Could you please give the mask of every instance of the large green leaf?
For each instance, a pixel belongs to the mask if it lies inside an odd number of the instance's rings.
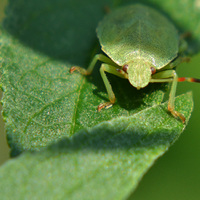
[[[106,121],[119,116],[128,116],[146,107],[158,104],[162,101],[163,95],[162,87],[158,84],[154,84],[142,91],[138,91],[131,86],[128,82],[116,78],[114,84],[114,88],[118,90],[117,97],[119,102],[111,109],[105,110],[101,112],[96,111],[97,106],[102,102],[107,100],[107,95],[102,81],[98,74],[96,74],[97,79],[90,77],[87,79],[78,74],[69,74],[70,63],[58,61],[39,54],[33,50],[26,47],[15,40],[11,39],[6,35],[2,34],[1,39],[3,44],[1,50],[1,54],[4,59],[2,66],[2,81],[4,93],[3,103],[4,107],[4,116],[6,120],[6,127],[9,143],[14,153],[15,154],[23,150],[36,150],[65,135],[73,135],[76,131],[87,127],[91,127],[103,121]]]
[[[0,170],[0,190],[1,198],[5,200],[15,198],[15,200],[28,199],[66,199],[75,200],[80,199],[85,200],[120,199],[124,199],[137,185],[142,176],[152,164],[154,160],[164,153],[168,148],[177,138],[183,130],[183,124],[170,117],[166,117],[166,102],[164,105],[147,108],[142,111],[127,117],[120,117],[107,122],[103,122],[90,129],[75,134],[71,139],[67,138],[38,153],[27,153],[14,160],[7,162]],[[190,92],[189,94],[180,96],[177,100],[179,103],[178,108],[184,107],[187,112],[187,119],[191,112],[192,100]]]
[[[48,195],[52,198],[59,194],[61,198],[69,196],[77,200],[79,194],[83,199],[89,199],[88,195],[97,196],[101,199],[124,198],[135,188],[141,178],[157,157],[164,153],[169,146],[175,141],[186,126],[179,120],[174,118],[168,113],[166,104],[159,105],[162,101],[167,85],[151,84],[143,90],[138,91],[129,84],[127,80],[123,80],[113,76],[108,76],[117,98],[116,104],[111,109],[96,112],[97,106],[101,103],[107,101],[107,95],[97,67],[91,77],[84,77],[79,74],[69,74],[69,68],[73,65],[79,65],[87,67],[89,61],[98,50],[98,42],[96,38],[95,29],[99,21],[103,17],[105,5],[111,8],[121,3],[114,1],[94,1],[90,0],[82,1],[75,0],[71,1],[58,0],[58,1],[16,0],[10,2],[7,12],[7,16],[4,22],[4,29],[1,29],[0,36],[1,49],[0,53],[2,78],[1,85],[4,92],[3,102],[3,115],[6,121],[6,128],[8,140],[13,156],[25,150],[37,151],[41,150],[40,154],[28,153],[15,160],[8,162],[0,171],[1,186],[0,192],[6,198],[15,196],[19,199],[27,198],[31,193],[36,195],[37,199],[49,191]],[[193,38],[189,42],[191,52],[195,52],[199,47],[199,40],[200,26],[197,26],[197,20],[190,22],[185,14],[188,10],[188,6],[194,4],[189,0],[185,3],[154,1],[152,5],[171,18],[182,32],[190,30],[193,34]],[[179,97],[176,102],[176,109],[185,115],[188,123],[192,108],[191,93]],[[190,7],[195,20],[199,14],[196,9]],[[48,149],[40,150],[51,143],[56,143]],[[43,190],[39,190],[43,183],[48,183]],[[68,137],[57,143],[62,137]],[[178,12],[174,8],[182,11]],[[52,186],[56,186],[54,191]]]
[[[60,0],[53,3],[49,0],[42,3],[39,1],[29,1],[29,3],[22,1],[11,1],[9,6],[4,24],[6,31],[1,34],[2,81],[2,87],[4,91],[4,96],[3,100],[4,108],[4,116],[6,119],[6,128],[8,137],[8,141],[11,147],[13,156],[26,149],[36,150],[65,135],[73,135],[76,131],[87,127],[91,127],[101,122],[120,116],[128,116],[149,106],[158,104],[162,101],[165,87],[158,84],[153,84],[142,90],[138,91],[129,84],[127,80],[123,80],[115,77],[109,76],[112,85],[118,101],[115,106],[111,109],[97,113],[95,108],[102,102],[107,101],[107,95],[102,81],[98,71],[98,67],[91,77],[85,78],[78,74],[70,75],[68,71],[73,64],[86,66],[94,51],[97,42],[95,32],[98,21],[102,18],[105,5],[112,6],[111,2],[93,1],[84,2],[80,1],[64,1]],[[8,32],[13,35],[8,37]],[[169,16],[175,13],[169,12]]]
[[[153,105],[158,104],[162,101],[165,87],[158,84],[153,84],[143,90],[138,91],[130,85],[128,81],[113,77],[112,84],[118,100],[117,104],[111,109],[97,113],[96,108],[102,102],[107,101],[107,96],[104,85],[97,68],[92,77],[85,78],[78,74],[69,74],[69,68],[74,64],[86,64],[96,41],[95,28],[99,20],[103,15],[103,3],[99,4],[90,2],[90,6],[86,6],[80,2],[79,7],[74,8],[74,2],[66,2],[58,1],[51,6],[51,0],[50,2],[39,5],[42,12],[37,13],[37,9],[33,9],[36,2],[23,5],[20,0],[9,14],[4,23],[7,31],[19,39],[10,38],[7,32],[1,33],[1,57],[3,58],[2,73],[2,82],[4,93],[3,103],[4,105],[4,116],[6,119],[6,128],[8,136],[8,140],[12,150],[13,156],[24,150],[36,150],[65,135],[73,135],[76,131],[87,127],[91,127],[103,121],[106,121],[119,116],[128,116],[146,107]],[[23,19],[19,13],[21,6],[24,12]],[[23,6],[29,7],[35,11],[29,12]],[[95,11],[95,19],[91,18]],[[83,9],[87,9],[87,11],[83,12]],[[55,24],[55,28],[51,26]]]

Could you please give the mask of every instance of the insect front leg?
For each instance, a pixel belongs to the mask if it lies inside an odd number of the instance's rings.
[[[114,66],[107,64],[103,63],[100,68],[100,73],[101,75],[106,88],[108,95],[110,101],[105,103],[100,104],[98,107],[98,111],[99,111],[103,108],[109,108],[114,104],[116,100],[115,95],[112,89],[110,82],[109,82],[107,77],[105,73],[106,72],[113,74],[122,78],[123,78],[127,79],[127,75],[124,71],[119,69]]]
[[[172,113],[173,116],[178,117],[182,120],[183,123],[185,123],[185,118],[182,114],[175,110],[174,101],[175,103],[175,95],[177,86],[178,78],[178,77],[175,70],[165,70],[167,71],[162,71],[157,73],[153,75],[152,74],[152,79],[149,81],[153,83],[158,82],[172,82],[169,98],[168,106],[168,110]]]
[[[70,73],[74,73],[72,72],[77,71],[84,75],[90,75],[92,72],[94,68],[94,67],[98,60],[103,62],[106,63],[113,65],[116,65],[111,59],[106,56],[102,54],[96,54],[89,65],[87,69],[82,68],[78,66],[74,66],[70,68]]]

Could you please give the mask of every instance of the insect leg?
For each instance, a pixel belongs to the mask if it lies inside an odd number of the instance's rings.
[[[188,44],[182,37],[180,40],[179,48],[179,52],[178,50],[179,54],[183,53],[187,50],[188,46]]]
[[[163,71],[172,69],[176,67],[180,64],[184,62],[189,62],[190,61],[190,57],[184,57],[180,56],[178,57],[172,62],[167,65],[163,68],[162,69]]]
[[[200,79],[188,77],[180,77],[179,79],[178,77],[178,82],[185,82],[183,81],[191,82],[195,82],[200,83]]]
[[[192,36],[191,32],[185,32],[181,34],[180,37],[179,52],[179,54],[185,52],[188,48],[188,44],[186,40],[184,39],[190,38]]]
[[[100,104],[98,107],[98,111],[99,111],[103,108],[108,108],[112,106],[115,102],[116,99],[110,83],[108,80],[108,79],[105,73],[106,72],[113,74],[122,78],[127,78],[127,74],[125,72],[119,71],[118,70],[116,67],[108,64],[103,63],[100,68],[100,73],[101,75],[106,88],[108,95],[110,101],[105,103]]]
[[[184,62],[188,62],[190,61],[190,57],[184,55],[184,52],[187,50],[188,46],[187,42],[184,40],[185,36],[186,38],[188,34],[186,33],[180,36],[180,42],[179,46],[178,57],[175,59],[173,61],[163,68],[164,70],[168,69],[172,69],[179,65],[180,64]]]
[[[152,80],[151,78],[150,82],[172,82],[171,88],[169,96],[168,109],[172,114],[173,116],[178,117],[182,120],[183,124],[185,121],[185,117],[180,113],[176,111],[175,110],[174,101],[175,103],[175,95],[177,86],[178,78],[178,77],[175,70],[167,70],[154,74],[156,75],[152,75]]]
[[[82,68],[78,66],[74,66],[70,68],[70,73],[74,73],[72,72],[77,71],[84,75],[90,75],[92,72],[94,68],[94,67],[98,60],[103,62],[106,63],[110,64],[115,66],[116,65],[111,59],[106,56],[102,54],[96,54],[89,65],[90,66],[86,69]]]

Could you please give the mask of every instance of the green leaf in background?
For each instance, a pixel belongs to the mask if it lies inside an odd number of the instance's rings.
[[[185,127],[180,121],[172,117],[167,111],[167,104],[159,105],[162,101],[167,85],[152,84],[139,92],[126,81],[110,75],[109,77],[117,98],[117,103],[110,109],[97,113],[96,109],[99,104],[107,100],[107,95],[97,67],[92,76],[84,77],[79,74],[69,74],[69,68],[74,65],[86,66],[98,47],[95,31],[97,25],[104,15],[104,7],[108,5],[111,9],[120,2],[110,1],[80,1],[76,0],[70,1],[59,0],[55,1],[30,1],[16,0],[10,2],[7,12],[7,16],[4,22],[4,27],[0,33],[0,52],[2,80],[1,85],[4,92],[3,103],[3,115],[6,121],[6,128],[8,140],[13,156],[17,155],[25,150],[42,151],[37,153],[28,153],[4,165],[0,170],[0,192],[6,199],[14,196],[19,199],[28,198],[34,195],[38,198],[42,196],[47,199],[57,197],[61,199],[66,197],[88,199],[99,195],[99,199],[121,199],[127,197],[147,170],[159,156],[163,154],[167,149],[177,138]],[[155,1],[152,5],[161,10],[174,20],[181,31],[185,30],[195,32],[189,44],[191,52],[195,52],[200,42],[196,34],[200,32],[200,27],[195,26],[196,21],[188,23],[184,11],[189,8],[185,4],[191,5],[191,0],[183,3]],[[176,102],[176,109],[184,114],[188,122],[192,109],[191,93],[179,97]],[[194,16],[198,18],[197,12],[191,9]],[[171,7],[182,9],[181,13]],[[51,143],[55,144],[46,149],[45,147]],[[185,22],[179,25],[178,20]],[[131,3],[136,1],[127,1]]]
[[[152,164],[154,160],[164,153],[168,148],[177,138],[183,130],[183,124],[172,118],[166,118],[166,109],[167,103],[161,106],[155,106],[148,108],[129,117],[120,117],[107,122],[103,122],[91,129],[81,131],[70,138],[63,139],[56,144],[52,145],[46,149],[37,153],[26,153],[14,160],[7,162],[0,170],[0,190],[1,198],[5,200],[15,198],[15,200],[28,199],[68,199],[73,200],[80,199],[84,200],[121,199],[125,199],[136,186],[143,175]],[[190,92],[188,94],[180,96],[177,101],[181,104],[177,105],[179,108],[184,106],[184,110],[187,110],[187,119],[191,113],[192,99]]]

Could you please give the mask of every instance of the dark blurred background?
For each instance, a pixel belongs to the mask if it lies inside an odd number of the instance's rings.
[[[193,91],[194,101],[194,110],[191,118],[189,123],[181,137],[179,139],[162,158],[160,158],[144,177],[136,191],[129,199],[142,200],[150,199],[158,200],[162,199],[163,200],[195,200],[199,199],[200,193],[200,147],[200,115],[200,84],[190,83],[179,83],[178,86],[177,95],[184,93],[188,91]],[[181,64],[177,70],[179,77],[185,76],[192,77],[200,77],[200,54],[192,58],[191,63]],[[9,158],[9,149],[7,144],[6,139],[2,117],[0,117],[0,165],[6,162]],[[4,9],[6,5],[7,0],[0,0],[0,21],[2,21],[4,14]]]

